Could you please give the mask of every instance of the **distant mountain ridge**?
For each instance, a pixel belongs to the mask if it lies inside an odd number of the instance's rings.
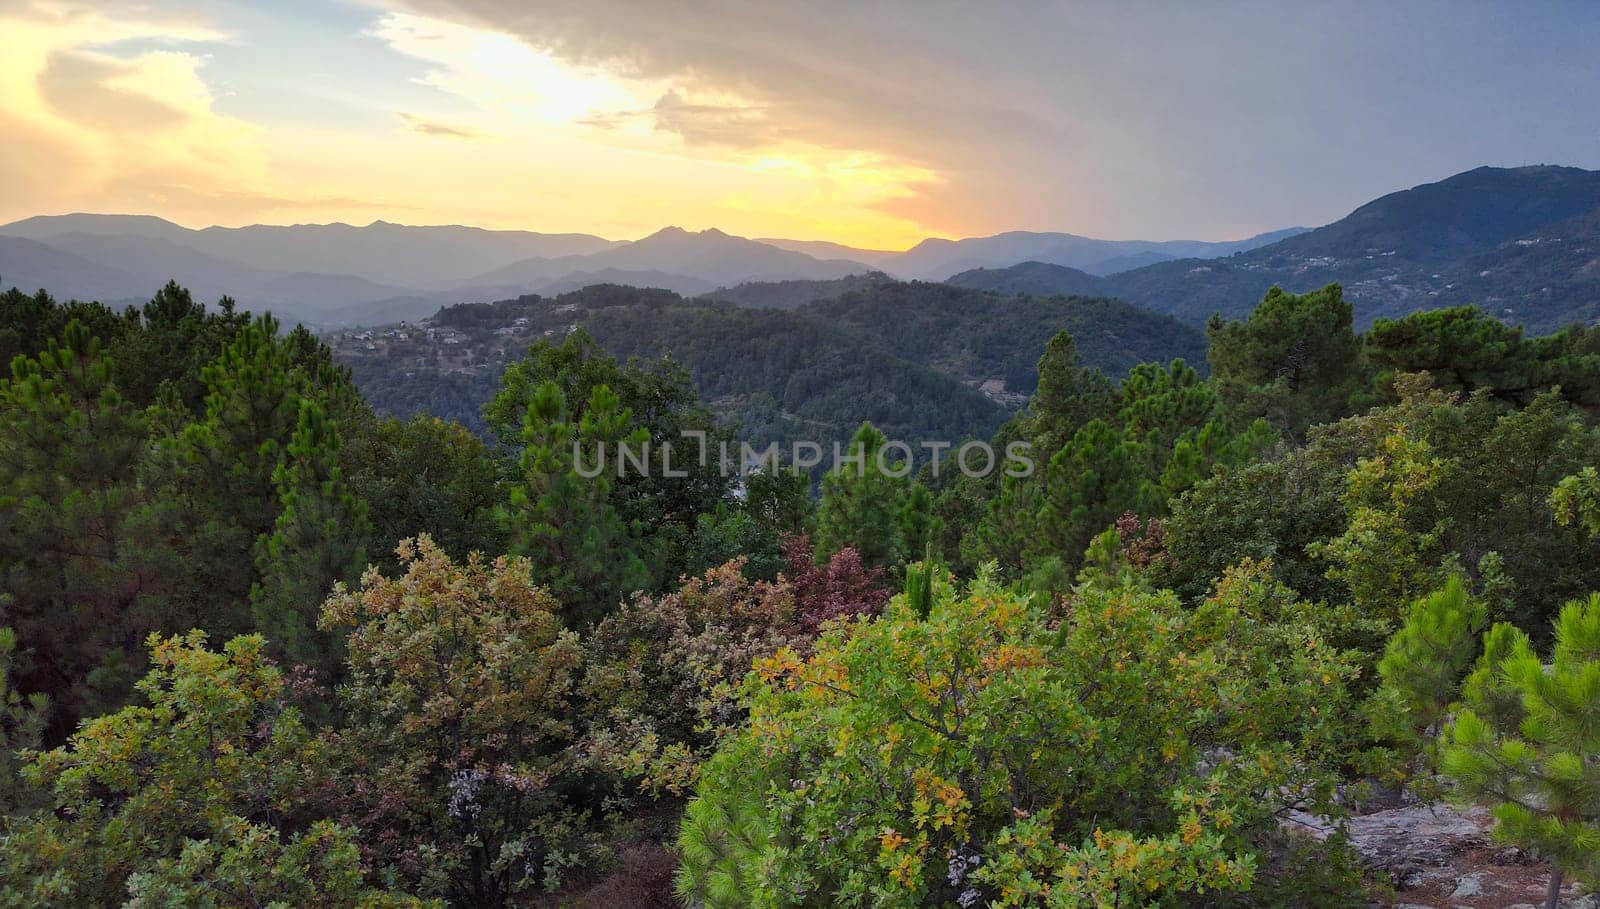
[[[1107,277],[1096,290],[1200,325],[1214,312],[1240,317],[1273,285],[1300,292],[1338,281],[1355,307],[1357,320],[1363,326],[1376,318],[1465,303],[1478,303],[1494,314],[1540,334],[1595,319],[1600,282],[1600,171],[1542,165],[1516,168],[1478,168],[1438,182],[1396,192],[1367,203],[1333,224],[1227,258],[1165,262]]]
[[[145,299],[166,280],[177,280],[208,301],[228,294],[244,305],[324,327],[422,317],[444,304],[502,299],[532,292],[550,295],[598,282],[656,286],[691,295],[752,282],[830,281],[880,270],[898,277],[947,277],[959,269],[949,263],[974,261],[991,266],[1011,265],[1023,248],[1044,254],[1105,262],[1231,250],[1238,244],[1099,241],[1065,234],[1009,234],[963,241],[931,240],[908,251],[861,250],[822,241],[752,240],[713,229],[692,231],[670,226],[635,241],[616,241],[585,234],[549,234],[456,226],[418,227],[388,223],[188,228],[148,215],[72,214],[29,218],[0,227],[0,242],[27,241],[51,247],[53,254],[28,254],[17,244],[0,254],[5,282],[30,289],[47,287],[64,296],[90,297],[116,303]]]
[[[536,256],[548,258],[592,254],[621,244],[587,234],[546,234],[524,231],[503,231],[461,226],[410,226],[378,221],[362,226],[344,224],[260,225],[191,229],[149,216],[73,214],[34,217],[0,227],[0,233],[50,243],[67,233],[111,236],[132,235],[169,241],[214,258],[259,271],[347,274],[379,283],[423,287],[441,287],[513,261]]]
[[[870,270],[863,263],[836,259],[825,260],[732,235],[716,229],[693,232],[677,227],[668,227],[632,243],[621,244],[599,253],[557,258],[533,257],[473,276],[461,283],[470,286],[494,286],[552,281],[577,270],[618,270],[675,274],[719,286],[754,280],[829,279]]]
[[[1060,233],[1012,232],[963,240],[928,239],[905,251],[861,250],[822,241],[751,240],[716,230],[665,229],[624,243],[593,236],[387,224],[270,226],[193,230],[149,216],[79,215],[37,217],[0,227],[0,281],[113,302],[144,299],[169,277],[191,286],[203,300],[229,293],[245,305],[325,327],[421,318],[442,305],[569,291],[590,283],[625,283],[730,299],[744,306],[792,309],[835,292],[806,282],[836,282],[881,272],[889,279],[946,279],[957,286],[1010,293],[1115,297],[1200,325],[1214,312],[1236,317],[1248,311],[1273,284],[1300,292],[1341,281],[1362,325],[1380,317],[1469,302],[1539,333],[1600,316],[1600,172],[1543,165],[1517,168],[1480,168],[1373,199],[1332,224],[1310,230],[1292,228],[1238,241],[1108,241]]]
[[[1095,275],[1111,274],[1133,263],[1141,264],[1156,256],[1161,260],[1220,257],[1255,248],[1304,232],[1306,228],[1297,227],[1266,233],[1238,241],[1108,241],[1070,234],[1015,231],[984,237],[959,240],[927,239],[882,265],[885,270],[898,276],[931,280],[945,280],[955,274],[976,268],[1004,266],[1028,260],[1070,267]]]
[[[942,281],[964,271],[980,268],[1003,268],[1025,260],[1076,268],[1094,275],[1105,275],[1172,259],[1220,257],[1264,245],[1307,231],[1302,227],[1292,227],[1236,241],[1111,241],[1058,232],[1011,231],[990,236],[956,240],[929,238],[902,252],[860,249],[830,242],[765,239],[759,241],[806,254],[864,262],[898,278]]]

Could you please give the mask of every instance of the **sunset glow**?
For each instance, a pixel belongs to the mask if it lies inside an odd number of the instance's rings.
[[[483,0],[300,0],[287,4],[0,0],[0,122],[9,140],[0,168],[0,220],[71,211],[152,213],[187,225],[388,220],[413,224],[460,223],[633,238],[667,225],[901,249],[929,236],[971,236],[1011,229],[1073,231],[1103,237],[1224,239],[1342,216],[1354,201],[1486,160],[1516,164],[1534,154],[1515,125],[1486,136],[1446,107],[1417,107],[1382,87],[1453,70],[1455,49],[1488,67],[1537,23],[1483,22],[1419,24],[1396,20],[1364,40],[1422,45],[1354,68],[1328,59],[1339,79],[1301,79],[1293,96],[1261,73],[1319,65],[1317,47],[1332,31],[1360,28],[1359,16],[1164,7],[1118,14],[1110,4],[1072,3],[919,16],[885,7],[802,10],[781,7]],[[1585,110],[1581,34],[1542,50],[1534,72],[1477,75],[1521,99],[1516,79],[1535,80],[1568,111]],[[1591,128],[1578,120],[1559,128],[1564,161],[1600,160]],[[1341,142],[1323,142],[1319,117],[1356,96],[1381,98],[1374,108],[1341,118]],[[1506,113],[1550,124],[1544,113],[1517,104]]]

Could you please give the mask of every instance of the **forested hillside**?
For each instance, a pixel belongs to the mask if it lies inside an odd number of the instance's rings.
[[[1235,318],[1248,311],[1272,285],[1301,292],[1340,281],[1355,307],[1357,325],[1451,305],[1478,305],[1498,317],[1543,335],[1573,324],[1593,324],[1600,292],[1600,237],[1595,229],[1600,212],[1600,172],[1561,167],[1541,166],[1509,169],[1485,167],[1376,199],[1333,224],[1227,257],[1163,262],[1102,277],[1028,261],[1009,268],[979,270],[952,277],[952,283],[982,289],[1015,289],[1033,293],[1079,293],[1123,299],[1198,325],[1215,312]]]
[[[949,278],[946,283],[959,287],[1013,294],[1085,296],[1099,295],[1103,291],[1104,283],[1100,277],[1066,266],[1028,260],[1006,268],[980,268],[961,272]]]
[[[1050,338],[1062,330],[1072,334],[1087,365],[1120,379],[1139,363],[1180,358],[1204,370],[1204,337],[1176,320],[1114,300],[1099,298],[989,294],[926,282],[897,282],[862,291],[853,291],[803,307],[799,313],[827,323],[848,326],[881,342],[885,348],[973,383],[989,383],[996,395],[1008,395],[1019,401],[1034,391],[1037,358]]]
[[[836,298],[845,293],[858,290],[870,291],[883,284],[894,283],[894,279],[881,272],[871,272],[832,280],[798,280],[771,282],[746,282],[731,287],[721,288],[702,294],[700,298],[734,303],[744,307],[792,310],[811,302]]]
[[[617,287],[444,310],[428,324],[375,329],[350,368],[323,339],[169,287],[130,310],[9,291],[0,306],[0,650],[0,906],[638,907],[1182,907],[1358,909],[1416,881],[1372,860],[1352,837],[1307,835],[1379,811],[1400,790],[1482,805],[1519,856],[1518,874],[1596,885],[1594,685],[1600,672],[1600,328],[1533,337],[1467,306],[1379,321],[1362,333],[1340,287],[1266,294],[1242,319],[1209,321],[1203,362],[1148,356],[1130,335],[1155,317],[1102,301],[1002,296],[901,284],[884,296],[768,311]],[[822,426],[881,411],[905,437],[863,421],[851,440],[860,460],[832,465],[816,494],[794,467],[675,458],[664,445],[738,439],[717,421],[762,393]],[[360,373],[381,364],[390,395],[458,374],[486,395],[480,434],[440,416],[381,417]],[[941,370],[1013,376],[1002,332],[1035,349],[1026,405],[1010,412]],[[951,450],[939,469],[920,445],[947,427],[988,427],[991,450],[1026,455],[979,471]]]
[[[426,323],[342,332],[329,337],[337,358],[350,366],[358,385],[381,412],[405,415],[425,410],[480,428],[478,410],[487,400],[503,368],[533,340],[561,337],[580,325],[607,351],[618,357],[671,358],[686,370],[702,398],[724,419],[738,422],[745,436],[756,441],[807,439],[844,442],[864,418],[896,437],[987,438],[1033,389],[1034,365],[1050,336],[1064,329],[1079,337],[1087,363],[1117,377],[1142,360],[1182,357],[1203,367],[1204,347],[1200,333],[1175,321],[1113,301],[1009,297],[959,290],[939,284],[878,279],[821,284],[837,297],[786,311],[736,306],[718,299],[684,299],[666,291],[602,285],[548,299],[533,296],[493,304],[447,307]]]
[[[381,412],[405,415],[427,410],[482,428],[479,412],[499,383],[501,371],[534,341],[563,337],[580,327],[613,357],[657,360],[667,356],[687,373],[701,397],[723,420],[737,423],[751,441],[813,439],[826,443],[845,440],[864,416],[904,436],[988,437],[1004,420],[1008,409],[956,378],[916,364],[847,329],[785,311],[744,309],[725,303],[686,300],[668,291],[600,285],[550,299],[537,297],[445,308],[424,324],[343,332],[331,338],[337,358],[350,366],[357,384]]]

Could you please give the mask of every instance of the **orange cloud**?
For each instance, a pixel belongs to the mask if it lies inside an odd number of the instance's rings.
[[[565,59],[507,32],[412,14],[377,13],[366,34],[418,69],[411,82],[395,84],[375,117],[352,123],[278,117],[269,123],[219,111],[207,67],[239,39],[220,25],[150,8],[38,3],[0,9],[7,50],[0,58],[0,126],[8,137],[7,155],[0,157],[0,221],[74,209],[152,213],[190,224],[387,218],[412,223],[456,223],[635,236],[669,223],[721,228],[749,235],[819,237],[872,246],[906,246],[923,236],[922,226],[891,209],[942,178],[926,165],[883,150],[810,134],[733,83],[724,85]]]

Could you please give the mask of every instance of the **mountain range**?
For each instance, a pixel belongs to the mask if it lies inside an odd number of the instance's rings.
[[[1201,325],[1213,312],[1234,318],[1247,313],[1274,284],[1297,293],[1339,281],[1354,306],[1359,325],[1420,310],[1471,303],[1535,333],[1547,333],[1573,323],[1590,324],[1600,318],[1600,171],[1543,165],[1517,168],[1480,168],[1373,200],[1335,223],[1223,258],[1173,260],[1102,277],[1050,263],[1026,262],[1004,268],[972,269],[949,279],[961,287],[1008,292],[1086,294],[1116,297]]]
[[[0,282],[29,289],[46,288],[59,295],[121,303],[143,299],[168,280],[178,280],[202,299],[235,298],[241,305],[328,327],[419,318],[451,303],[494,300],[532,293],[550,296],[600,282],[655,287],[692,295],[752,282],[829,280],[879,270],[899,277],[940,280],[975,263],[999,267],[1039,257],[1103,273],[1121,263],[1164,261],[1175,256],[1221,255],[1269,241],[1286,231],[1234,243],[1105,241],[1065,234],[1015,232],[965,240],[929,240],[903,252],[857,249],[819,241],[751,240],[713,229],[694,232],[671,226],[635,241],[621,242],[583,234],[547,234],[462,227],[415,227],[388,223],[188,228],[152,216],[72,214],[29,218],[0,227]]]
[[[444,305],[537,295],[548,297],[598,283],[659,287],[686,295],[714,294],[742,305],[793,309],[821,291],[810,283],[872,277],[948,281],[960,287],[1035,295],[1062,294],[1120,298],[1200,326],[1213,313],[1241,316],[1274,284],[1297,291],[1342,282],[1363,326],[1380,317],[1469,302],[1539,333],[1600,318],[1600,171],[1543,165],[1517,168],[1481,168],[1384,196],[1323,227],[1286,229],[1234,242],[1101,240],[1061,233],[1012,232],[960,240],[928,239],[905,251],[859,249],[828,242],[741,238],[715,229],[692,231],[670,226],[633,242],[594,236],[375,223],[190,229],[150,216],[79,214],[30,218],[0,227],[0,283],[111,302],[139,301],[171,278],[190,287],[202,300],[231,295],[242,305],[325,328],[423,318]]]

